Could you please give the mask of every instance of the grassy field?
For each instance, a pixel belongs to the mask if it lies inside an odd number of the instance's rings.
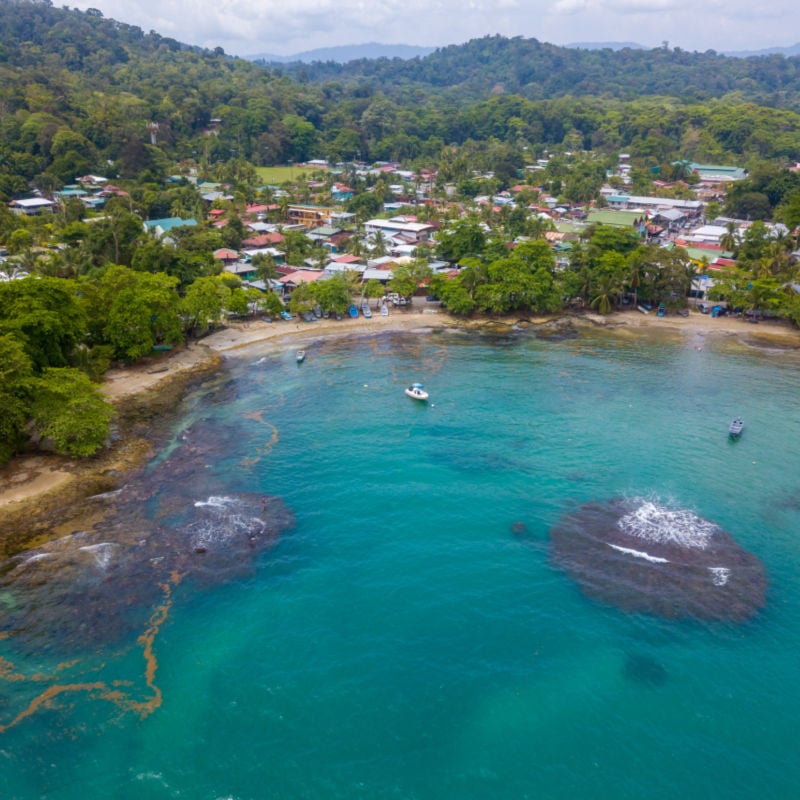
[[[257,167],[256,170],[259,177],[265,184],[274,185],[280,185],[285,182],[298,180],[310,177],[315,170],[313,168],[290,166],[284,167]]]
[[[632,226],[634,220],[641,218],[644,214],[640,212],[606,209],[590,211],[588,217],[588,223],[600,223],[614,226],[627,227]]]

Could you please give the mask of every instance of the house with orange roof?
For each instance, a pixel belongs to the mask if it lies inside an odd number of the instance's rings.
[[[325,277],[324,270],[317,270],[299,269],[284,276],[281,281],[285,290],[290,292],[299,285],[313,283]]]

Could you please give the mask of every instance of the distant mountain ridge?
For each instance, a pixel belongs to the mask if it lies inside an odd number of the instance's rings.
[[[650,49],[645,46],[634,42],[580,42],[578,43],[572,43],[563,45],[563,47],[573,49],[596,50],[608,49],[616,51],[627,49],[639,50]]]
[[[342,64],[361,59],[397,58],[406,60],[426,56],[433,52],[435,48],[401,44],[384,44],[373,42],[359,45],[345,45],[314,49],[286,56],[270,54],[260,54],[245,56],[245,60],[267,63],[294,63],[333,62]]]
[[[785,47],[774,47],[751,51],[725,51],[724,54],[732,57],[745,58],[755,56],[780,55],[787,57],[791,57],[800,55],[800,43]]]
[[[743,58],[774,55],[789,57],[800,55],[800,42],[791,46],[781,47],[776,46],[757,50],[726,51],[719,51],[723,55],[738,58]],[[637,50],[656,49],[632,42],[581,42],[562,45],[570,49],[595,50],[609,49],[615,51],[626,49]]]

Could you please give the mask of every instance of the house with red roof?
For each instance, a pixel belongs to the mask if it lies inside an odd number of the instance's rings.
[[[213,258],[218,261],[222,262],[226,266],[234,263],[239,260],[239,254],[237,251],[227,248],[221,248],[213,251]]]
[[[281,233],[274,232],[256,235],[242,240],[242,245],[243,249],[254,249],[268,247],[273,247],[283,242],[285,238]]]
[[[354,190],[350,187],[341,183],[334,183],[331,188],[331,196],[334,202],[340,203],[350,199],[354,196]]]

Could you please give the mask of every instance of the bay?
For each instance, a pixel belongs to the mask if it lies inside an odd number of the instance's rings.
[[[492,337],[450,331],[310,342],[301,366],[290,352],[249,348],[228,359],[224,372],[189,395],[172,424],[172,436],[143,479],[156,486],[126,509],[125,491],[110,501],[121,515],[97,536],[141,541],[152,521],[162,539],[196,527],[197,506],[243,495],[283,500],[295,522],[238,568],[213,576],[193,568],[221,543],[210,538],[207,552],[181,555],[179,575],[135,592],[129,627],[78,648],[54,627],[32,642],[13,636],[0,640],[0,796],[7,798],[137,797],[250,798],[727,797],[792,797],[800,777],[794,742],[799,703],[795,680],[799,639],[800,417],[797,411],[798,353],[747,346],[734,339],[702,339],[588,330],[569,338],[542,340],[524,332]],[[583,504],[621,498],[649,500],[712,520],[764,563],[768,581],[765,607],[744,623],[674,619],[631,613],[591,600],[550,559],[549,530]],[[48,587],[13,584],[0,597],[10,613]],[[427,405],[406,398],[402,389],[416,379],[431,393]],[[740,441],[728,440],[727,424],[740,414],[747,424]],[[114,572],[102,591],[115,592],[123,580]]]

